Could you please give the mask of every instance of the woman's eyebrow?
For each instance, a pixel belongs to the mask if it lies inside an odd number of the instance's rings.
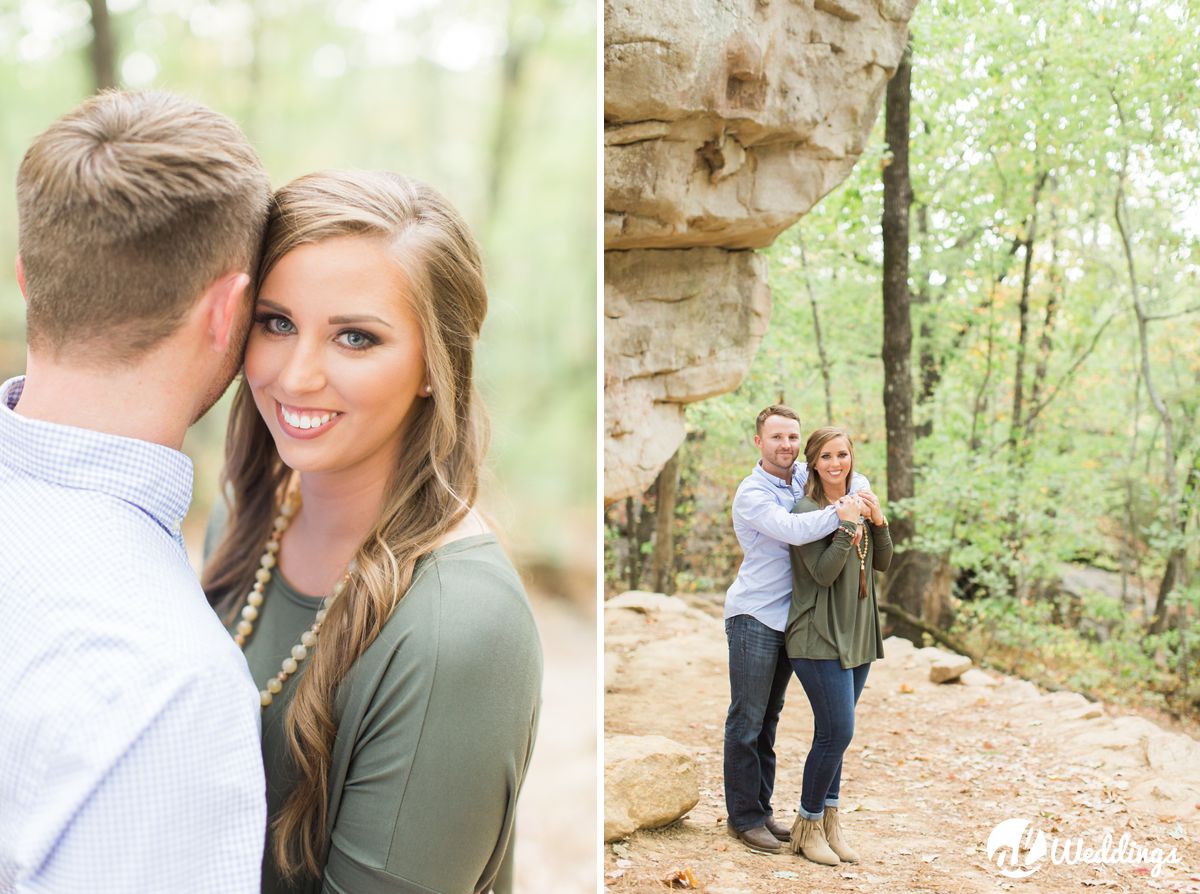
[[[257,303],[265,306],[282,314],[290,316],[292,312],[284,306],[270,300],[259,297]]]
[[[377,322],[391,328],[391,324],[376,316],[367,314],[359,315],[346,315],[332,316],[327,319],[330,324],[348,324],[366,322]]]

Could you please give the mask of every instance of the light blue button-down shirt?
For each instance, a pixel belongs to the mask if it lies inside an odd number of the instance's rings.
[[[210,609],[190,567],[178,531],[191,497],[192,464],[182,453],[156,444],[25,418],[14,412],[25,384],[20,376],[0,386],[0,727],[0,891],[22,894],[128,894],[139,892],[258,893],[265,828],[265,788],[258,733],[260,701],[241,654]]]
[[[785,631],[792,589],[789,547],[815,541],[832,533],[838,527],[838,519],[833,506],[814,512],[794,514],[791,509],[802,496],[807,479],[807,465],[794,464],[790,483],[765,471],[760,461],[738,487],[733,503],[733,528],[745,555],[736,578],[727,591],[724,610],[725,619],[746,613],[776,631]],[[851,493],[868,488],[870,484],[865,477],[855,473],[851,481]]]

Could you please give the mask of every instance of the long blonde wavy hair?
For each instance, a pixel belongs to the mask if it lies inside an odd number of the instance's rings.
[[[411,583],[415,564],[470,510],[477,496],[480,468],[489,439],[486,418],[473,384],[473,351],[486,313],[487,297],[479,250],[463,220],[445,198],[424,183],[386,172],[329,171],[303,176],[279,190],[273,200],[258,283],[262,283],[275,264],[292,249],[338,236],[357,235],[388,238],[392,255],[408,286],[406,296],[420,322],[433,398],[419,401],[386,492],[382,514],[355,555],[355,570],[343,595],[332,604],[305,673],[299,678],[283,724],[297,782],[271,824],[271,853],[283,877],[321,876],[327,849],[328,779],[336,730],[334,693],[352,666],[374,641]],[[255,577],[261,554],[291,477],[243,379],[234,398],[227,437],[223,490],[231,500],[229,523],[203,575],[204,590],[218,611],[237,612]]]

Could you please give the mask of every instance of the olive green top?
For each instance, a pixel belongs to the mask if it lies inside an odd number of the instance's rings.
[[[263,893],[402,894],[430,892],[511,892],[511,860],[505,859],[513,837],[517,798],[532,752],[540,702],[543,657],[533,618],[520,579],[492,534],[452,541],[419,560],[411,585],[377,639],[354,665],[336,696],[337,733],[330,774],[330,847],[324,878],[290,886],[281,882],[269,856],[264,861]],[[254,680],[262,688],[313,621],[321,599],[296,592],[275,569],[245,654]],[[281,722],[306,660],[262,715],[269,816],[280,810],[293,781]]]
[[[788,658],[837,659],[843,668],[852,668],[884,657],[876,596],[875,571],[886,571],[892,559],[893,549],[888,527],[867,524],[866,529],[866,558],[867,597],[860,599],[860,558],[849,533],[841,526],[831,535],[810,543],[790,547],[793,589],[785,636]],[[816,511],[819,506],[806,496],[794,504],[793,513]]]

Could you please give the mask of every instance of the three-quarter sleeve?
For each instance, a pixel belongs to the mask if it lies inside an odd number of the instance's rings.
[[[876,526],[872,524],[870,529],[873,540],[873,558],[872,562],[874,570],[882,572],[887,571],[890,566],[893,555],[893,545],[890,535],[889,527],[886,525]]]
[[[815,582],[821,587],[830,587],[841,573],[852,550],[852,538],[839,526],[831,541],[821,540],[800,546],[791,547],[794,554],[798,555]]]
[[[323,894],[407,894],[413,892],[468,894],[495,886],[496,894],[505,894],[502,862],[512,843],[517,799],[532,753],[540,698],[542,659],[532,616],[518,583],[482,564],[465,574],[460,563],[455,567],[436,565],[423,577],[421,602],[403,621],[388,662],[365,709],[340,794],[323,885]]]

